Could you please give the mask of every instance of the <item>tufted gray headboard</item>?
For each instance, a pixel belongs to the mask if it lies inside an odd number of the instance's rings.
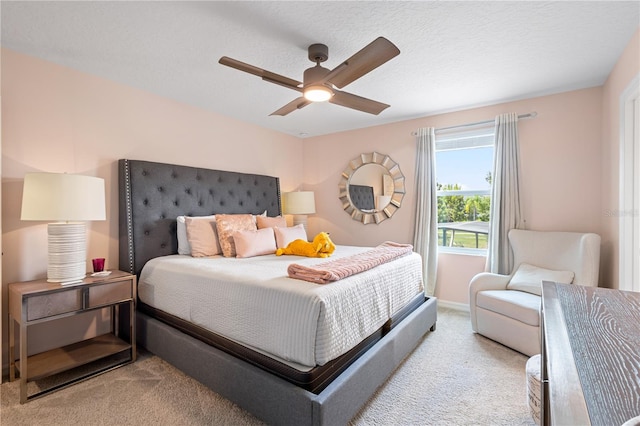
[[[147,261],[155,257],[177,253],[176,217],[180,215],[197,216],[216,214],[235,214],[239,213],[262,214],[266,209],[268,217],[281,215],[279,181],[278,177],[206,169],[145,161],[121,159],[118,164],[119,174],[119,268],[124,271],[138,275]]]
[[[371,210],[375,209],[375,204],[373,191],[373,187],[370,186],[349,184],[349,195],[354,206],[361,210]]]

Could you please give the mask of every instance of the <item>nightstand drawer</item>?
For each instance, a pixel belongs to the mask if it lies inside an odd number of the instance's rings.
[[[130,280],[126,280],[107,284],[96,285],[88,287],[89,295],[89,299],[88,308],[92,307],[114,303],[132,298],[132,285]]]
[[[30,297],[26,298],[27,312],[27,320],[29,321],[48,317],[60,314],[76,311],[82,309],[82,293],[80,289],[66,291]]]

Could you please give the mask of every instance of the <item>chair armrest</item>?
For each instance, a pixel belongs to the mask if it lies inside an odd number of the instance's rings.
[[[475,275],[471,280],[469,286],[469,299],[470,315],[473,331],[477,333],[476,306],[476,298],[478,292],[488,290],[505,290],[511,278],[511,275],[503,275],[492,273],[485,272]]]
[[[478,291],[493,290],[505,290],[511,278],[511,275],[504,275],[486,272],[475,275],[471,280],[469,285],[470,295],[472,291],[475,295]]]

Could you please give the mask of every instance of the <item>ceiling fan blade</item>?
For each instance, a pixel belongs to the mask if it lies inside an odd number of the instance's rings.
[[[312,103],[303,97],[299,97],[290,102],[276,111],[269,115],[275,115],[284,116],[298,109],[300,109]]]
[[[347,85],[388,61],[399,54],[400,50],[392,43],[384,37],[379,37],[375,40],[335,68],[336,73],[327,80],[339,89]],[[340,71],[336,70],[339,66],[344,68]]]
[[[386,104],[362,97],[350,93],[334,90],[334,95],[329,100],[331,103],[354,109],[371,114],[377,115],[391,105]]]
[[[268,71],[262,69],[228,57],[224,56],[219,59],[220,64],[261,77],[263,80],[289,88],[299,91],[301,91],[302,82]]]

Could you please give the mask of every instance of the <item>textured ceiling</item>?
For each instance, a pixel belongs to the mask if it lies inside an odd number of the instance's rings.
[[[442,2],[422,1],[348,2],[336,1],[190,2],[178,1],[150,2],[36,1],[15,2],[1,1],[2,46],[271,129],[298,136],[313,136],[414,118],[427,115],[601,85],[640,24],[640,1],[538,2]],[[219,65],[217,60],[224,55],[301,81],[303,71],[314,64],[307,59],[307,46],[315,42],[329,45],[329,60],[323,65],[333,68],[379,36],[386,37],[399,47],[401,54],[342,90],[392,105],[377,116],[326,103],[314,104],[283,117],[268,115],[299,95],[295,91],[262,81],[258,77]]]

